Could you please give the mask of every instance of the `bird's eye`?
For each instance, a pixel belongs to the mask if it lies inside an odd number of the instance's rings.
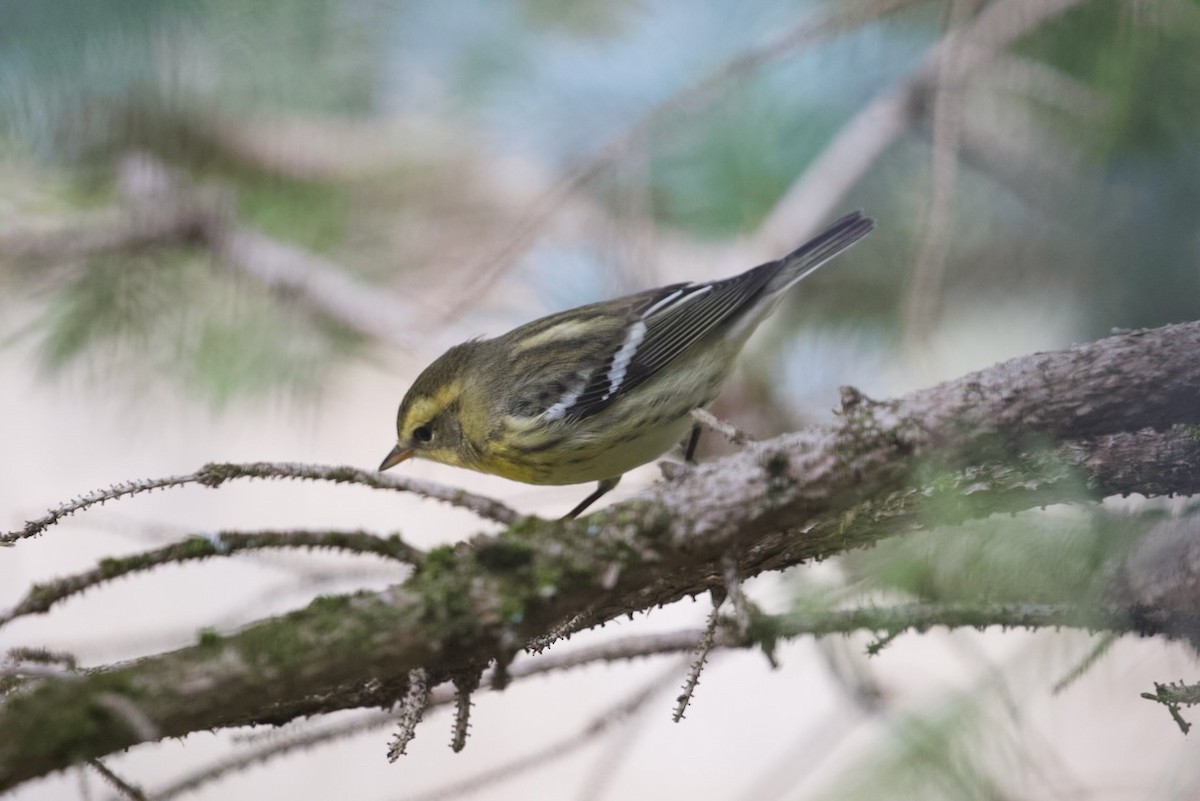
[[[425,443],[431,441],[433,434],[432,429],[427,425],[422,425],[414,429],[412,435],[415,441]]]

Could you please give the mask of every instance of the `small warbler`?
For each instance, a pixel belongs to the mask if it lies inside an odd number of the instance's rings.
[[[415,456],[533,484],[561,485],[598,481],[597,489],[566,515],[574,518],[617,484],[622,474],[663,454],[692,430],[686,456],[690,462],[700,429],[693,426],[691,411],[712,402],[749,335],[776,307],[788,289],[871,231],[874,221],[858,212],[845,216],[787,256],[727,279],[708,283],[680,283],[561,312],[530,322],[496,338],[471,340],[450,349],[421,373],[398,407],[398,442],[378,468],[383,471]]]

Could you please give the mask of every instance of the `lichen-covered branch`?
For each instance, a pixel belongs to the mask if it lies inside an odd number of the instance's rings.
[[[993,626],[1011,628],[1071,627],[1125,633],[1131,631],[1130,615],[1069,605],[964,603],[913,603],[896,606],[847,609],[813,609],[757,618],[754,632],[743,632],[735,619],[723,619],[715,632],[714,649],[768,648],[774,641],[809,636],[843,635],[866,630],[892,638],[907,631],[924,632],[936,627],[982,629]],[[354,719],[271,739],[257,746],[240,748],[235,754],[179,778],[153,793],[155,801],[166,801],[234,772],[295,752],[397,723],[398,712],[386,709],[364,714]],[[516,681],[591,664],[615,662],[696,651],[707,631],[696,628],[655,634],[633,635],[591,646],[520,660],[509,668],[510,679]],[[429,707],[456,703],[459,693],[455,686],[444,685],[430,692]],[[490,685],[492,676],[485,673],[481,686]]]
[[[643,496],[574,521],[516,520],[500,533],[432,551],[409,580],[384,592],[318,600],[305,609],[224,636],[206,635],[192,647],[81,675],[45,680],[11,697],[0,710],[0,790],[49,771],[143,742],[142,729],[101,702],[102,697],[125,697],[162,738],[220,726],[275,722],[342,708],[387,704],[401,696],[408,671],[423,667],[434,684],[495,658],[505,662],[524,645],[577,615],[595,623],[723,585],[722,560],[732,550],[743,577],[860,547],[922,523],[931,499],[963,518],[1124,493],[1200,492],[1200,402],[1200,322],[1124,334],[1063,351],[1020,358],[892,401],[875,402],[847,390],[839,423],[750,445],[737,454],[694,469]],[[1145,616],[1146,632],[1157,622]]]

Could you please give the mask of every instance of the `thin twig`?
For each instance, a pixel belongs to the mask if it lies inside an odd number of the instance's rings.
[[[167,478],[130,481],[113,485],[105,489],[94,491],[78,497],[51,509],[44,515],[26,523],[23,529],[11,531],[0,534],[0,543],[13,543],[20,539],[39,535],[63,518],[88,508],[127,496],[175,486],[181,486],[195,481],[194,476],[176,476]]]
[[[390,743],[387,754],[388,761],[393,763],[406,753],[406,748],[415,735],[415,731],[429,705],[430,695],[427,673],[422,667],[408,672],[408,689],[401,703],[397,730]]]
[[[729,423],[717,417],[705,409],[699,408],[691,412],[692,417],[699,423],[724,436],[734,445],[742,445],[758,440]]]
[[[586,612],[577,614],[557,625],[545,634],[538,637],[526,644],[525,650],[529,653],[541,653],[558,641],[568,639],[572,634],[576,633],[585,622],[587,616]]]
[[[195,238],[215,211],[200,204],[171,204],[153,209],[146,209],[134,214],[109,211],[84,213],[72,217],[68,222],[51,225],[32,226],[27,223],[19,227],[10,225],[0,230],[0,258],[14,262],[72,262],[92,256],[115,252],[122,253],[137,252],[147,248],[185,242]]]
[[[38,664],[59,666],[70,672],[77,668],[78,661],[74,654],[63,651],[51,651],[45,648],[23,647],[18,647],[9,650],[5,658],[14,663],[29,662]]]
[[[218,259],[235,271],[255,278],[269,289],[290,298],[302,298],[307,305],[350,330],[378,341],[402,347],[410,347],[412,343],[401,324],[410,324],[418,310],[403,303],[396,295],[356,279],[344,268],[298,246],[275,239],[253,228],[220,223],[205,228],[205,239]]]
[[[574,735],[462,780],[428,791],[404,797],[404,801],[442,801],[471,793],[476,790],[514,777],[528,770],[541,767],[554,760],[563,758],[585,746],[625,720],[640,709],[669,683],[677,673],[679,667],[672,665],[671,669],[661,673],[633,694],[597,716]]]
[[[1095,644],[1078,664],[1077,664],[1053,685],[1051,692],[1056,695],[1062,692],[1090,670],[1112,647],[1118,641],[1118,636],[1114,633],[1109,632],[1099,637]]]
[[[618,769],[625,758],[633,752],[639,741],[639,736],[651,718],[646,707],[641,710],[634,713],[636,717],[627,724],[623,732],[611,738],[607,748],[600,755],[592,767],[589,775],[581,784],[581,792],[576,801],[599,801],[618,774]]]
[[[51,509],[44,515],[29,522],[21,529],[0,534],[0,543],[8,543],[41,534],[64,517],[119,498],[165,488],[196,484],[216,489],[230,479],[284,479],[328,481],[336,483],[351,483],[379,489],[407,492],[469,510],[482,518],[509,526],[521,518],[517,512],[499,501],[465,491],[426,481],[386,476],[377,472],[352,467],[289,463],[256,462],[252,463],[209,463],[194,473],[155,479],[129,481],[91,492]]]
[[[472,705],[472,694],[480,685],[481,672],[459,675],[453,680],[456,710],[451,747],[454,752],[461,752],[465,746],[470,725],[470,712]]]
[[[277,294],[301,302],[311,310],[360,335],[402,347],[409,344],[401,326],[410,325],[417,309],[399,296],[357,279],[351,271],[303,248],[273,238],[251,227],[236,224],[234,193],[192,184],[185,176],[147,153],[132,153],[118,164],[118,186],[127,209],[77,215],[64,223],[34,229],[0,228],[0,256],[13,261],[78,262],[88,257],[113,252],[127,253],[153,247],[196,245],[206,246],[221,264],[234,271],[252,277]]]
[[[106,558],[98,567],[73,575],[33,585],[22,600],[8,610],[0,610],[0,627],[20,617],[47,612],[55,604],[99,585],[130,574],[150,570],[161,565],[217,557],[225,557],[248,550],[291,548],[344,550],[348,552],[381,556],[414,565],[420,565],[424,556],[421,551],[407,544],[396,534],[384,537],[365,531],[317,531],[298,530],[251,532],[224,531],[205,536],[193,536],[182,542],[159,549],[126,556]]]
[[[185,776],[152,795],[153,801],[167,801],[237,771],[295,752],[394,724],[397,718],[397,712],[386,710],[367,713],[347,722],[341,722],[312,731],[280,737],[256,747],[242,747],[233,755]],[[639,635],[612,642],[534,658],[514,664],[508,670],[510,680],[519,680],[600,662],[616,662],[693,650],[702,638],[703,630],[695,629],[657,635]],[[457,692],[453,686],[440,686],[430,693],[428,707],[448,705],[456,700]],[[489,685],[495,671],[487,671],[481,680],[484,687]],[[677,668],[672,668],[672,675],[677,675]]]
[[[1095,613],[1080,607],[977,604],[912,604],[889,608],[869,608],[862,610],[819,610],[781,615],[764,621],[764,626],[782,639],[810,635],[844,634],[864,629],[875,630],[900,627],[922,631],[936,625],[979,628],[990,625],[1006,627],[1033,627],[1054,626],[1091,628],[1101,624]],[[285,755],[394,724],[397,717],[396,711],[375,711],[318,730],[278,737],[255,747],[243,746],[233,755],[181,778],[151,796],[156,801],[167,801],[232,773]],[[535,657],[515,663],[507,669],[511,680],[519,680],[593,664],[617,662],[697,650],[705,635],[705,629],[693,628],[657,634],[636,635],[573,650]],[[732,627],[718,626],[714,640],[714,648],[757,647],[757,643],[738,639]],[[429,693],[429,708],[454,703],[457,694],[453,686],[441,686]],[[482,687],[490,684],[491,672],[483,674]],[[1113,631],[1127,631],[1128,621]],[[1108,624],[1118,627],[1122,622],[1114,618]]]
[[[94,758],[88,760],[88,764],[105,779],[108,784],[118,791],[121,796],[136,801],[146,801],[146,796],[140,788],[127,782],[111,770],[99,759]]]
[[[1181,681],[1174,683],[1155,683],[1155,693],[1142,693],[1141,697],[1161,704],[1167,708],[1172,718],[1183,733],[1188,734],[1192,725],[1183,718],[1180,710],[1180,706],[1192,706],[1200,703],[1200,684],[1187,684]]]
[[[92,801],[93,798],[88,767],[85,763],[76,766],[73,772],[77,780],[80,801]]]
[[[673,715],[674,722],[681,722],[699,681],[700,674],[714,645],[720,605],[719,601],[714,603],[707,625],[693,655],[687,678],[680,694],[676,699],[677,703]]]

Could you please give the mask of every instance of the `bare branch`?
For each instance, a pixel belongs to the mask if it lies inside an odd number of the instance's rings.
[[[506,525],[516,523],[522,516],[501,502],[462,490],[418,479],[386,476],[376,471],[344,466],[333,467],[290,463],[250,463],[246,464],[217,463],[206,465],[194,475],[197,482],[212,488],[218,487],[227,480],[244,478],[261,479],[285,478],[289,479],[330,481],[336,483],[351,483],[378,489],[408,492],[470,511],[484,519]]]
[[[0,533],[0,544],[11,544],[20,539],[38,535],[64,518],[80,511],[124,497],[174,486],[181,486],[194,481],[194,477],[183,476],[130,481],[117,484],[105,489],[93,491],[53,508],[40,518],[27,522],[23,529]]]
[[[670,682],[679,669],[673,665],[671,670],[660,674],[629,697],[597,716],[577,733],[565,739],[496,767],[481,772],[475,775],[430,791],[404,797],[406,801],[439,801],[460,796],[542,766],[554,760],[562,758],[583,747],[625,720],[641,708]]]
[[[165,564],[232,555],[243,551],[273,548],[337,549],[359,554],[372,554],[416,565],[424,558],[422,552],[405,543],[398,534],[383,537],[366,531],[295,531],[242,532],[224,531],[202,536],[193,536],[182,542],[151,551],[125,556],[107,558],[95,569],[32,586],[24,598],[13,607],[0,611],[0,627],[20,617],[47,612],[54,604],[99,585],[136,572],[146,571]]]
[[[499,501],[419,479],[386,476],[380,473],[347,466],[332,466],[259,462],[242,464],[230,463],[209,463],[194,473],[157,479],[129,481],[105,489],[93,491],[52,509],[46,515],[26,523],[23,529],[0,534],[0,544],[38,535],[65,517],[112,500],[158,489],[196,484],[215,489],[230,480],[243,478],[312,480],[357,484],[377,489],[407,492],[469,510],[482,518],[506,525],[516,522],[521,515]]]
[[[470,712],[472,705],[472,694],[480,685],[481,672],[472,671],[455,677],[453,681],[455,696],[455,719],[451,747],[453,751],[460,752],[465,746],[470,726]]]
[[[1097,642],[1084,658],[1052,686],[1052,693],[1057,695],[1069,687],[1096,665],[1118,640],[1116,633],[1108,632],[1099,637]]]
[[[183,777],[153,794],[154,801],[167,801],[234,772],[301,750],[394,724],[398,713],[388,710],[376,710],[348,722],[341,722],[312,731],[280,737],[256,747],[241,747],[237,753]],[[613,662],[690,650],[695,647],[701,635],[700,630],[678,632],[672,635],[628,638],[615,642],[522,661],[508,668],[510,680],[519,680],[599,662]],[[428,707],[442,706],[457,702],[458,688],[444,685],[430,691]],[[482,686],[490,686],[494,671],[488,671],[483,675]]]
[[[114,788],[122,797],[136,801],[146,801],[146,796],[140,788],[127,782],[110,769],[100,759],[89,759],[88,764],[102,776],[108,784]]]
[[[686,680],[681,692],[676,699],[676,706],[673,713],[673,720],[677,723],[682,721],[695,690],[698,685],[701,673],[715,642],[715,634],[718,622],[719,603],[714,603],[707,625],[693,655]]]
[[[400,756],[405,754],[407,746],[415,735],[415,731],[429,705],[430,689],[426,672],[423,668],[416,668],[408,673],[408,689],[401,703],[397,732],[389,745],[387,756],[389,762],[396,762]]]

